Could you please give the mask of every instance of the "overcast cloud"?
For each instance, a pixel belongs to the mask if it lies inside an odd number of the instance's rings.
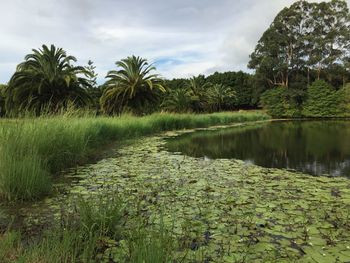
[[[114,68],[114,62],[132,54],[141,56],[156,64],[159,73],[168,78],[179,77],[186,77],[199,74],[208,74],[218,71],[241,70],[246,71],[249,55],[253,50],[257,41],[276,15],[283,7],[291,5],[295,0],[135,0],[0,0],[1,19],[0,32],[0,83],[6,83],[14,71],[17,64],[21,62],[26,54],[30,53],[32,48],[38,48],[43,44],[54,44],[65,49],[69,54],[77,57],[79,64],[85,65],[89,59],[94,60],[101,82],[107,71]]]

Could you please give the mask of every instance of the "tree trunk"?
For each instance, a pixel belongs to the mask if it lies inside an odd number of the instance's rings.
[[[317,80],[320,80],[321,68],[321,67],[320,65],[317,69]]]

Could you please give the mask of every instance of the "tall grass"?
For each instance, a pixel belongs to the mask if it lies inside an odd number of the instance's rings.
[[[0,197],[9,200],[18,200],[37,199],[50,192],[51,184],[51,175],[65,168],[70,167],[87,157],[87,152],[97,148],[102,144],[115,140],[122,140],[135,138],[163,131],[202,127],[268,119],[267,115],[260,112],[232,112],[196,115],[192,114],[179,114],[161,113],[143,117],[137,117],[126,115],[119,117],[97,117],[81,114],[77,116],[68,112],[53,116],[47,116],[36,118],[26,118],[9,120],[0,124]]]
[[[2,235],[0,232],[0,262],[8,263],[12,262],[35,263],[39,262],[46,263],[103,262],[148,263],[162,263],[175,262],[176,241],[170,232],[165,227],[162,222],[156,225],[149,225],[140,217],[136,217],[131,220],[131,224],[126,228],[126,223],[129,214],[123,201],[114,197],[104,197],[96,202],[88,202],[81,199],[76,203],[75,209],[61,216],[62,220],[56,227],[46,229],[45,232],[34,237],[27,237],[23,241],[21,234],[15,231],[8,231]]]

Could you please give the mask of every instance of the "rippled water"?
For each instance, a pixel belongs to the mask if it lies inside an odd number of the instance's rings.
[[[292,169],[314,175],[350,176],[350,121],[331,120],[327,121],[278,121],[261,124],[230,128],[226,128],[214,131],[199,131],[168,139],[166,146],[167,150],[174,152],[180,152],[187,155],[196,157],[239,159],[265,167],[276,168],[283,168]]]

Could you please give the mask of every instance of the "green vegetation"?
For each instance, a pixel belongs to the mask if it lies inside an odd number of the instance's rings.
[[[143,222],[141,217],[134,217],[128,221],[128,216],[127,204],[118,199],[114,196],[110,197],[101,197],[97,200],[89,201],[80,198],[72,205],[72,209],[60,214],[60,221],[55,222],[57,225],[46,229],[41,233],[26,239],[26,245],[21,240],[21,234],[13,230],[9,230],[4,234],[0,234],[0,261],[4,263],[17,262],[35,263],[40,262],[46,263],[77,262],[131,262],[129,263],[144,262],[161,263],[170,261],[174,253],[173,249],[175,242],[171,233],[168,232],[163,224],[153,225]]]
[[[31,206],[18,208],[12,222],[6,211],[0,211],[0,262],[58,262],[115,262],[150,263],[195,262],[344,262],[350,258],[349,239],[350,192],[348,178],[313,177],[284,170],[262,168],[236,160],[222,159],[194,158],[164,151],[165,138],[182,134],[180,130],[267,120],[271,117],[297,118],[302,117],[350,117],[350,17],[347,3],[343,0],[313,3],[301,0],[280,12],[258,42],[248,65],[255,73],[228,72],[166,80],[156,73],[156,68],[144,58],[132,55],[115,63],[117,68],[108,72],[104,83],[98,84],[95,64],[90,59],[86,66],[78,66],[76,58],[67,54],[64,49],[45,45],[25,56],[6,85],[0,86],[0,200],[9,206],[32,201],[38,202]],[[76,167],[87,162],[98,150],[112,142],[122,143],[129,139],[137,141],[119,148],[118,157],[84,167]],[[234,140],[226,145],[221,136],[220,145],[207,142],[205,146],[215,150],[223,146],[228,150],[239,150]],[[277,129],[262,136],[275,138],[272,142],[266,139],[263,143],[292,143],[287,139],[280,139],[276,134],[285,130]],[[335,140],[320,140],[317,144],[307,138],[304,144],[311,151],[323,144],[334,144]],[[69,175],[69,186],[56,180],[63,171]],[[241,109],[256,109],[262,106],[269,115],[259,111],[231,111]],[[286,151],[282,150],[271,159],[286,155]],[[329,163],[329,148],[322,147]],[[155,134],[165,131],[173,131],[159,137]],[[302,153],[296,145],[298,155],[308,154]],[[252,127],[241,127],[247,132]],[[300,138],[300,128],[295,134]]]
[[[212,160],[189,157],[164,151],[165,138],[176,136],[183,132],[169,132],[162,135],[143,138],[119,149],[118,156],[71,171],[66,175],[78,178],[68,187],[62,186],[64,190],[62,195],[54,197],[35,209],[22,211],[29,218],[44,218],[53,222],[50,216],[57,214],[54,225],[66,227],[66,238],[53,230],[48,230],[53,234],[44,240],[33,237],[28,250],[24,249],[23,255],[30,255],[36,250],[43,251],[37,259],[51,258],[48,251],[57,255],[62,255],[76,253],[76,258],[90,257],[98,262],[225,262],[337,262],[346,262],[350,255],[348,244],[349,234],[350,191],[348,178],[312,177],[304,174],[249,165],[237,160],[221,159]],[[30,227],[41,226],[45,221],[28,221]],[[43,242],[52,242],[48,250],[41,249]],[[68,236],[76,242],[70,241],[70,249],[65,250]],[[76,205],[69,209],[70,200],[77,200]],[[61,215],[61,207],[58,203],[65,207],[66,215]],[[95,229],[94,235],[88,233],[91,228]],[[69,216],[71,210],[73,215]]]
[[[1,85],[0,83],[0,117],[3,117],[5,114],[6,113],[5,108],[5,89],[8,87],[5,85]]]
[[[90,99],[85,91],[89,84],[88,80],[83,76],[88,74],[84,67],[72,66],[72,62],[76,62],[76,58],[72,56],[68,56],[64,50],[51,45],[50,48],[43,44],[42,49],[36,50],[34,49],[32,54],[27,55],[24,62],[18,65],[17,70],[10,80],[6,92],[6,106],[8,113],[17,113],[27,109],[39,114],[43,107],[49,107],[53,112],[60,107],[66,106],[68,102],[73,102],[77,105],[86,105]]]
[[[164,100],[162,104],[162,107],[166,110],[170,112],[177,112],[182,113],[191,112],[192,110],[193,94],[191,90],[189,88],[185,87],[186,88],[181,88],[175,89],[170,91]]]
[[[338,91],[337,92],[324,81],[316,81],[307,89],[307,98],[303,107],[303,115],[313,117],[326,117],[337,116],[343,112],[339,112],[340,104],[340,99],[342,99]]]
[[[205,77],[201,75],[187,79],[176,79],[165,82],[169,90],[165,97],[161,106],[163,109],[174,112],[209,112],[226,110],[233,110],[239,108],[254,108],[256,105],[256,100],[252,93],[253,77],[247,73],[239,72],[233,72],[219,73],[217,72],[212,75]]]
[[[327,1],[329,2],[312,3],[305,1],[298,1],[289,7],[284,8],[275,18],[271,25],[263,34],[250,58],[249,67],[256,70],[255,77],[256,95],[261,98],[260,102],[273,117],[349,117],[349,113],[342,111],[347,107],[344,102],[345,94],[338,91],[343,89],[350,78],[349,70],[350,16],[346,1],[340,0]]]
[[[288,90],[287,90],[283,87],[276,87],[278,88],[271,89],[267,91],[262,94],[260,103],[267,111],[271,116],[276,117],[299,117],[301,116],[301,112],[297,104],[293,103],[293,98],[288,97],[287,94]],[[291,113],[290,109],[295,109]]]
[[[126,107],[129,108],[139,114],[147,112],[147,107],[156,100],[156,91],[165,92],[165,88],[163,85],[163,80],[156,74],[150,74],[155,70],[154,66],[148,64],[147,60],[139,57],[132,56],[115,63],[121,69],[117,71],[109,71],[106,78],[109,79],[105,84],[105,90],[101,98],[101,106],[105,113],[111,114],[114,113],[120,113],[124,111]]]
[[[276,117],[350,117],[349,105],[349,85],[337,91],[326,82],[321,80],[317,80],[313,84],[309,86],[305,94],[297,94],[293,91],[284,87],[279,87],[269,90],[262,94],[261,99],[261,104],[271,116]]]
[[[254,74],[240,72],[217,72],[208,76],[200,75],[185,79],[166,80],[156,73],[156,68],[145,59],[133,55],[116,62],[117,68],[108,72],[105,82],[100,85],[97,84],[97,76],[95,64],[90,59],[86,67],[71,65],[77,60],[72,56],[68,56],[64,50],[53,45],[49,48],[45,45],[25,57],[25,61],[20,63],[5,89],[2,85],[0,91],[0,116],[12,116],[21,115],[25,111],[34,111],[38,116],[43,111],[56,112],[72,103],[76,106],[92,109],[98,114],[118,115],[129,112],[141,116],[165,110],[180,113],[192,112],[197,113],[207,113],[217,111],[229,111],[239,109],[255,109],[263,106],[275,117],[342,117],[350,115],[342,110],[349,108],[344,90],[349,79],[350,15],[346,0],[333,0],[328,2],[312,3],[305,1],[298,1],[281,11],[261,37],[250,57],[249,68],[254,69]],[[316,98],[322,99],[315,106],[312,101]],[[317,112],[321,107],[328,107],[323,112]],[[333,96],[333,89],[340,92]],[[328,84],[319,84],[323,80]],[[323,87],[329,85],[328,91]]]
[[[348,83],[345,87],[340,90],[339,91],[340,106],[340,110],[344,116],[350,116],[350,83]]]
[[[315,80],[323,79],[329,81],[332,86],[338,87],[344,85],[345,80],[349,80],[348,63],[349,56],[348,51],[349,46],[350,18],[349,11],[346,1],[340,0],[327,1],[329,2],[312,3],[305,1],[298,1],[289,7],[284,8],[276,17],[268,29],[264,32],[251,56],[249,67],[256,70],[257,80],[264,89],[279,86],[289,87],[297,90],[304,89]]]
[[[269,118],[265,114],[258,112],[250,112],[232,113],[222,113],[198,115],[182,114],[156,114],[140,118],[129,116],[122,116],[118,118],[98,117],[72,117],[68,114],[59,116],[34,118],[35,119],[21,119],[6,121],[0,128],[0,193],[2,197],[9,200],[16,199],[34,199],[46,194],[50,187],[50,174],[54,174],[83,160],[88,156],[88,152],[104,143],[114,140],[120,141],[126,139],[132,139],[162,131],[187,128],[204,127],[227,124],[237,122],[254,121]]]

